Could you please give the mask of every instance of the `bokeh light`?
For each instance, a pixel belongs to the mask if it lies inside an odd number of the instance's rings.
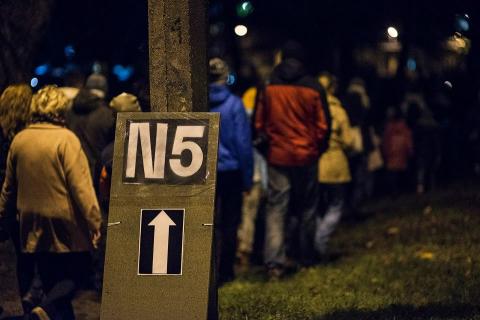
[[[30,84],[32,88],[38,87],[37,86],[39,82],[38,78],[35,77],[31,79]]]
[[[388,26],[387,32],[389,37],[393,38],[397,38],[399,34],[397,29],[394,27],[390,26],[389,28]]]
[[[244,25],[237,25],[234,30],[236,35],[240,37],[241,37],[245,36],[248,32],[248,28]]]
[[[237,14],[238,16],[243,18],[249,16],[254,10],[254,8],[251,2],[249,1],[242,1],[244,2],[239,3],[236,8]]]

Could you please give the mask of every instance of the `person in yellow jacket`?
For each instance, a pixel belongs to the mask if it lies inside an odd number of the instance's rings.
[[[325,256],[327,252],[327,244],[330,236],[336,228],[344,211],[345,204],[346,188],[347,184],[351,181],[351,177],[347,158],[345,151],[353,147],[354,139],[348,116],[340,101],[334,96],[337,86],[335,77],[327,73],[324,73],[319,76],[319,83],[326,89],[331,117],[331,135],[329,141],[329,146],[326,152],[321,155],[319,162],[319,176],[321,204],[314,238],[316,251],[321,256]]]

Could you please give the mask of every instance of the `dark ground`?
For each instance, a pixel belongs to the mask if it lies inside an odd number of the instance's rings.
[[[21,315],[21,307],[17,292],[16,277],[15,279],[14,251],[9,241],[5,243],[0,243],[0,304],[5,310],[0,319],[18,319],[15,317]],[[78,320],[99,320],[100,306],[98,295],[93,291],[81,291],[74,303],[75,312]]]

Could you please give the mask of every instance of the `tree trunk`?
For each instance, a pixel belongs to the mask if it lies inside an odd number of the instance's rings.
[[[0,93],[7,85],[15,83],[27,82],[31,72],[34,56],[46,30],[49,22],[53,6],[55,0],[2,0],[0,3]]]

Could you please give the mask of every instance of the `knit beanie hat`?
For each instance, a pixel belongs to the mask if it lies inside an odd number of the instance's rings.
[[[304,63],[307,57],[307,54],[303,46],[299,43],[295,41],[291,40],[290,40],[285,43],[281,49],[282,54],[282,58],[283,60],[290,59],[294,59]]]
[[[138,112],[142,111],[140,105],[136,96],[124,92],[117,96],[112,99],[109,105],[111,108],[118,112]]]
[[[227,79],[229,74],[229,68],[226,62],[223,60],[219,58],[211,58],[209,62],[209,81],[211,82],[215,82]]]
[[[103,94],[102,98],[106,96],[108,91],[108,83],[105,75],[95,73],[90,75],[87,79],[86,83],[85,88],[92,90],[95,94]]]

